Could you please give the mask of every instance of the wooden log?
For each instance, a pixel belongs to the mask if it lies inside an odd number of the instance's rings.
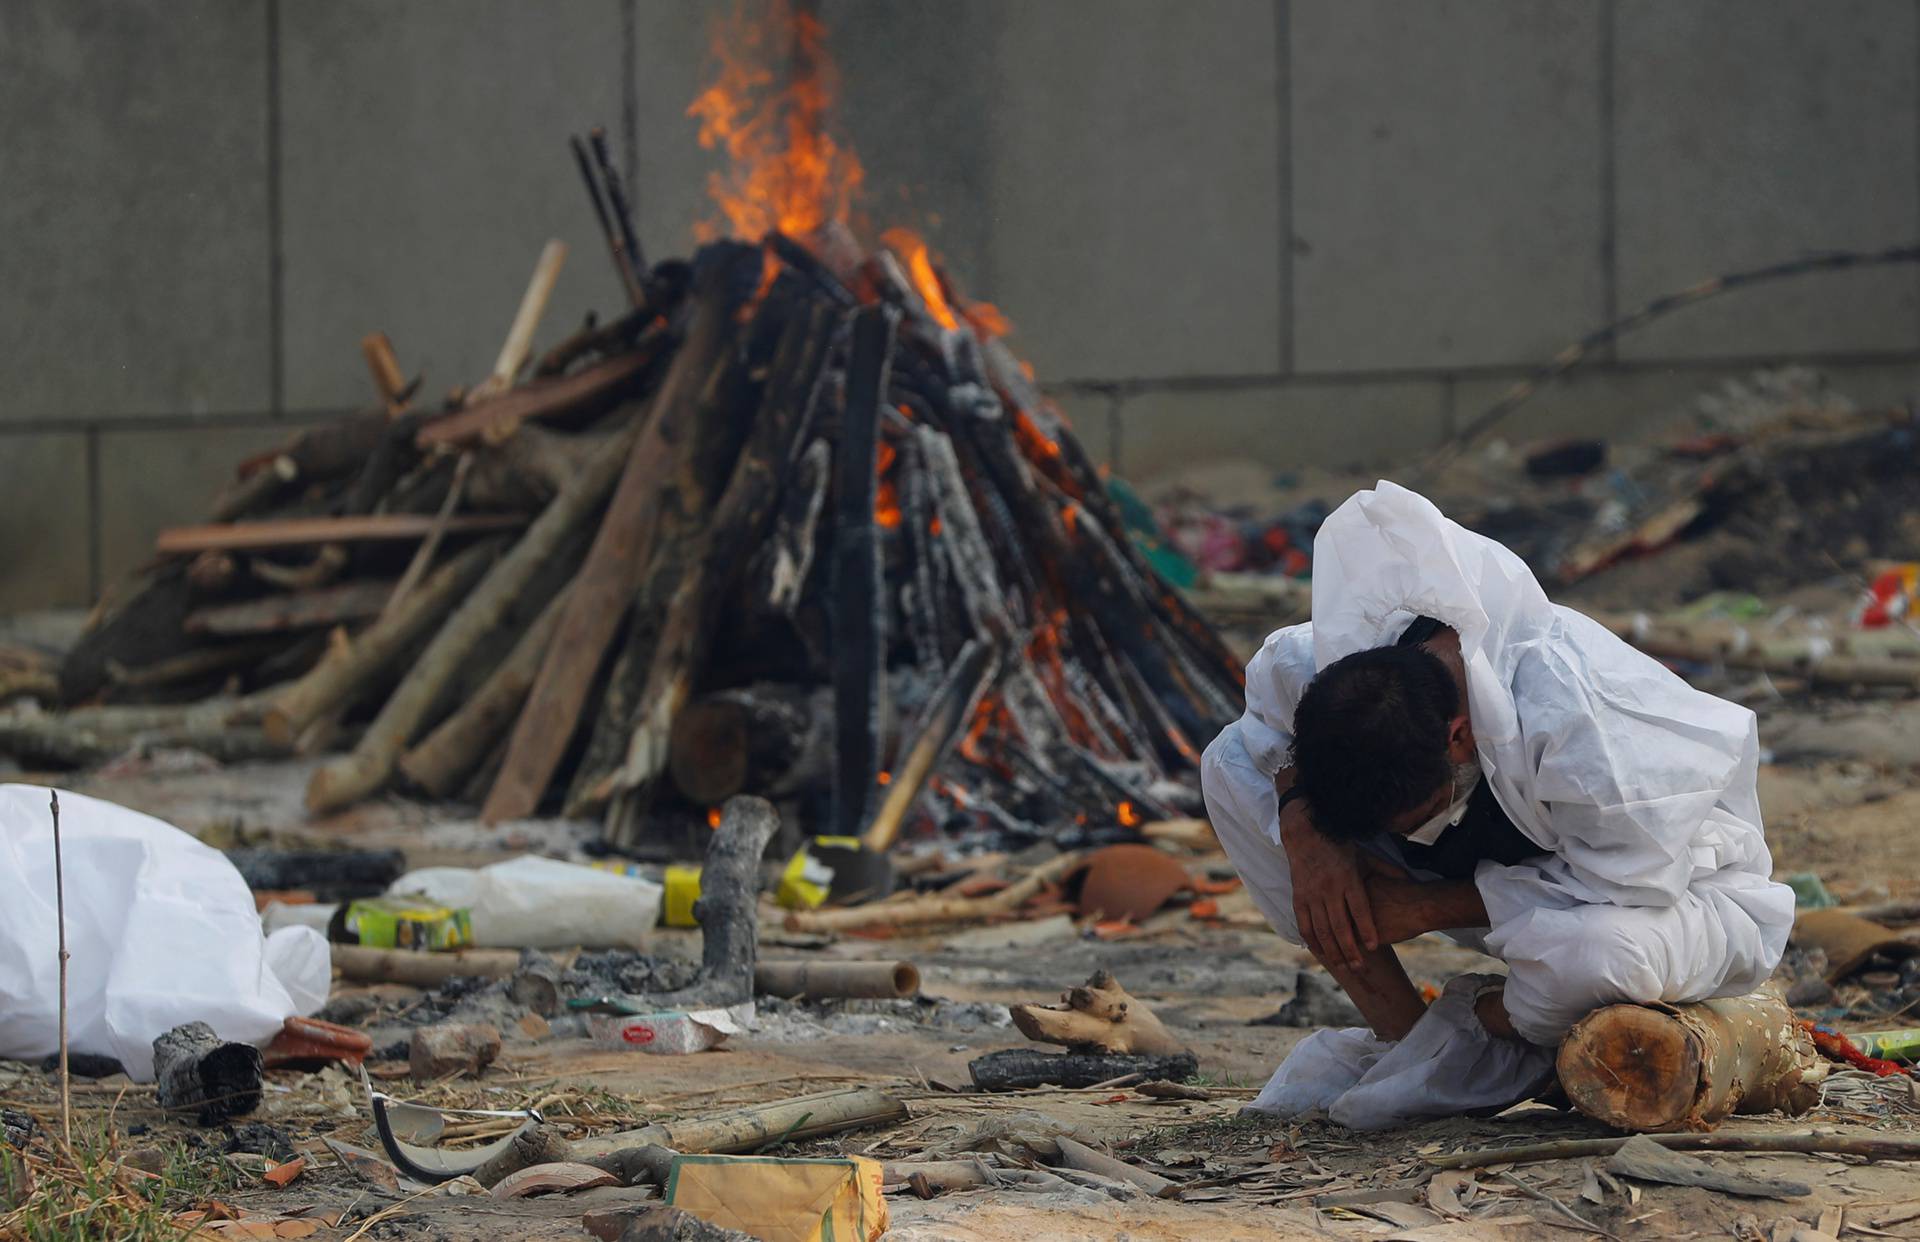
[[[295,518],[243,523],[219,523],[162,530],[154,546],[160,555],[183,555],[212,550],[249,550],[335,543],[378,541],[410,541],[428,537],[436,527],[435,515],[394,513],[322,518]],[[524,517],[507,514],[470,514],[451,517],[444,526],[447,533],[474,533],[516,528],[526,525]]]
[[[564,610],[567,591],[556,594],[475,693],[397,761],[399,769],[411,784],[438,797],[451,797],[499,739],[503,738],[519,711],[552,642]]]
[[[198,1124],[208,1126],[251,1112],[261,1100],[263,1064],[261,1051],[249,1044],[223,1041],[206,1022],[189,1022],[165,1032],[153,1041],[156,1094],[160,1107],[171,1112],[192,1112]]]
[[[703,269],[693,296],[693,318],[639,436],[634,440],[607,511],[572,589],[557,634],[511,734],[501,771],[481,811],[486,823],[529,816],[536,809],[578,727],[593,680],[653,550],[663,496],[660,489],[672,471],[680,447],[696,437],[695,416],[708,385],[720,383],[732,364],[726,348],[732,321],[728,284],[730,264],[715,256]]]
[[[808,419],[837,314],[825,304],[816,304],[808,314],[793,314],[775,355],[764,399],[721,495],[704,522],[695,517],[707,479],[689,468],[673,491],[675,509],[662,515],[678,529],[663,532],[657,555],[639,595],[642,601],[665,595],[665,607],[630,713],[616,724],[627,739],[617,766],[597,781],[591,750],[568,810],[577,815],[616,796],[623,801],[614,818],[623,826],[635,825],[651,799],[652,786],[668,767],[672,725],[686,703],[715,633],[714,603],[726,595],[767,528],[793,446]],[[609,832],[615,841],[630,840],[629,831]]]
[[[530,355],[534,334],[543,315],[568,253],[566,243],[551,238],[544,246],[489,377],[475,389],[468,400],[484,400],[510,388]]]
[[[717,806],[736,793],[749,792],[780,800],[806,789],[824,787],[829,778],[832,751],[831,691],[825,688],[761,683],[752,686],[717,692],[694,701],[675,718],[670,745],[669,769],[676,788],[695,805]]]
[[[330,946],[333,966],[345,980],[361,983],[394,983],[427,989],[438,987],[450,979],[466,977],[494,979],[510,977],[518,967],[520,951],[510,949],[466,949],[454,951],[426,953],[415,950],[377,948],[357,945],[335,944]]]
[[[401,368],[390,340],[385,332],[371,332],[362,337],[360,346],[376,389],[385,404],[388,415],[393,418],[403,411],[414,385],[409,383]]]
[[[366,796],[386,782],[399,755],[467,657],[499,624],[543,565],[561,549],[576,530],[597,515],[638,433],[637,426],[613,441],[568,490],[562,492],[451,614],[387,700],[353,752],[318,769],[308,784],[307,805],[316,812],[338,808]]]
[[[552,346],[535,364],[533,374],[537,379],[562,374],[577,360],[590,354],[611,354],[629,349],[643,330],[661,316],[663,311],[647,304],[636,303],[633,309],[607,323],[600,323],[591,312],[582,327]]]
[[[861,838],[868,849],[880,853],[892,848],[909,810],[919,796],[933,770],[946,757],[963,725],[996,677],[1000,665],[993,648],[986,640],[975,639],[963,650],[950,669],[945,684],[938,688],[908,735],[914,739],[904,756],[897,762],[880,807]]]
[[[188,633],[227,636],[276,633],[336,625],[378,616],[395,585],[387,579],[347,583],[314,591],[287,595],[274,595],[240,602],[199,608],[186,616],[183,625]]]
[[[347,566],[351,558],[344,544],[331,543],[321,546],[311,561],[300,566],[284,566],[255,557],[249,564],[250,573],[260,580],[290,592],[319,590],[332,583]]]
[[[569,138],[570,146],[616,270],[631,305],[639,307],[645,299],[641,277],[629,252],[620,227],[611,218],[600,180],[588,156],[586,144],[576,135]]]
[[[440,446],[467,446],[509,436],[523,422],[545,419],[580,410],[610,405],[617,399],[630,393],[646,372],[669,335],[665,327],[656,332],[643,333],[635,348],[570,375],[529,381],[492,398],[426,422],[415,439],[422,450]]]
[[[789,931],[810,933],[843,931],[882,926],[899,928],[986,921],[1011,914],[1047,885],[1061,879],[1081,863],[1082,855],[1068,852],[1048,861],[999,892],[980,898],[952,897],[932,897],[880,902],[848,909],[789,912],[784,924]]]
[[[1647,1132],[1707,1128],[1736,1112],[1801,1114],[1817,1104],[1828,1067],[1787,1006],[1777,996],[1759,993],[1686,1005],[1613,1005],[1595,1011],[1578,1022],[1563,1042],[1556,1062],[1560,1081],[1575,1109],[1619,1129]]]
[[[1190,1051],[1166,1056],[1092,1053],[1054,1053],[1016,1047],[984,1055],[969,1062],[969,1074],[976,1087],[985,1091],[1022,1090],[1045,1086],[1085,1088],[1138,1074],[1145,1078],[1181,1081],[1198,1073],[1198,1060]]]
[[[763,604],[766,611],[778,616],[792,617],[812,570],[818,543],[816,533],[832,478],[833,448],[824,438],[812,441],[793,464],[791,476],[785,486],[785,498],[775,519],[773,534],[751,577],[759,586],[753,593],[754,612]]]
[[[553,1127],[540,1127],[516,1139],[512,1147],[487,1162],[474,1176],[489,1187],[519,1169],[556,1161],[576,1161],[619,1172],[627,1154],[652,1145],[683,1153],[734,1154],[759,1151],[775,1143],[798,1141],[868,1127],[899,1124],[909,1117],[903,1102],[874,1088],[856,1087],[684,1118],[581,1140],[566,1141]]]
[[[745,368],[731,365],[715,369],[689,430],[684,433],[646,525],[648,547],[642,555],[633,600],[616,659],[565,804],[567,814],[584,818],[598,812],[615,793],[620,795],[604,817],[604,838],[619,845],[636,840],[652,792],[618,785],[637,727],[644,727],[647,695],[654,696],[654,711],[666,706],[657,701],[671,690],[671,664],[689,657],[687,625],[715,620],[687,615],[701,600],[704,577],[702,564],[717,522],[714,499],[743,450],[739,431],[756,437],[767,407],[764,399],[751,419],[741,419],[736,411],[750,403]],[[782,386],[787,376],[776,372],[768,387]],[[789,338],[801,325],[789,320]]]
[[[1634,646],[1655,658],[1750,670],[1778,677],[1803,679],[1815,685],[1836,688],[1859,686],[1920,691],[1920,659],[1895,655],[1869,656],[1832,653],[1832,642],[1821,636],[1808,636],[1783,641],[1751,638],[1744,629],[1696,630],[1686,627],[1643,626],[1629,618],[1610,618],[1603,623]]]
[[[1016,1005],[1009,1008],[1015,1026],[1031,1040],[1067,1046],[1075,1051],[1166,1056],[1186,1051],[1184,1045],[1166,1029],[1154,1013],[1125,991],[1109,971],[1098,970],[1085,984],[1065,991],[1062,1006]]]
[[[447,492],[434,518],[434,525],[418,547],[382,609],[382,615],[390,615],[399,610],[432,564],[452,520],[454,511],[460,504],[466,479],[472,464],[471,453],[463,453],[457,458]]]
[[[1178,1187],[1178,1183],[1100,1152],[1061,1133],[1053,1137],[1060,1154],[1060,1163],[1067,1167],[1132,1184],[1154,1197],[1166,1197]]]
[[[483,576],[499,545],[485,542],[463,551],[431,574],[404,609],[378,621],[351,642],[334,647],[307,675],[278,693],[262,719],[267,735],[283,746],[291,747],[305,729],[335,708],[352,702],[391,667],[394,661],[440,623]]]
[[[198,703],[149,709],[117,707],[78,710],[61,714],[0,712],[0,752],[25,764],[72,768],[87,767],[112,760],[133,749],[193,749],[224,763],[288,755],[290,749],[256,726],[233,722],[233,700],[207,700]]]
[[[662,1009],[686,1009],[737,1004],[753,998],[757,948],[760,862],[767,844],[779,829],[779,818],[771,804],[758,797],[744,795],[729,799],[710,842],[701,871],[701,892],[693,912],[702,929],[702,958],[699,976],[689,987],[657,997]]]
[[[902,998],[916,995],[920,986],[920,973],[912,963],[901,961],[762,961],[755,966],[754,981],[757,992],[789,999]]]
[[[281,646],[275,639],[255,639],[209,645],[142,666],[128,667],[117,661],[108,661],[109,678],[116,686],[143,689],[172,686],[187,682],[200,681],[244,667],[251,666]]]
[[[213,519],[218,522],[229,522],[264,508],[286,488],[300,477],[299,466],[289,454],[276,454],[258,468],[244,475],[218,498],[213,509]]]
[[[473,450],[475,463],[466,483],[470,506],[478,510],[533,511],[545,506],[573,477],[577,476],[613,433],[609,432],[555,433],[535,425],[525,425],[501,442],[484,444]]]
[[[880,723],[883,707],[886,644],[885,593],[875,521],[878,429],[899,312],[883,304],[863,308],[855,314],[836,461],[834,546],[830,580],[836,734],[834,775],[829,825],[834,835],[857,835],[869,818],[880,765]]]

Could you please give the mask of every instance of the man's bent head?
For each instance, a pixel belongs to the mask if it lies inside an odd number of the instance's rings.
[[[1317,827],[1334,838],[1358,841],[1381,829],[1402,836],[1448,805],[1454,795],[1453,768],[1473,758],[1473,741],[1462,697],[1451,672],[1439,657],[1419,646],[1395,646],[1353,653],[1320,671],[1304,691],[1295,713],[1292,755],[1296,787],[1307,804]]]

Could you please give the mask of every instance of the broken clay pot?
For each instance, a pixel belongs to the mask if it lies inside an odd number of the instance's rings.
[[[1192,888],[1192,880],[1185,868],[1174,858],[1154,846],[1130,843],[1109,846],[1092,853],[1087,864],[1079,898],[1081,916],[1101,915],[1108,919],[1129,919],[1138,923],[1160,910],[1177,893]]]

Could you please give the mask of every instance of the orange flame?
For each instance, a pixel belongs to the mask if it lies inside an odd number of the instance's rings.
[[[1007,316],[991,303],[981,302],[971,302],[964,305],[963,314],[978,333],[990,338],[1003,337],[1011,334],[1013,326]],[[1030,380],[1034,377],[1030,364],[1021,361],[1020,365]]]
[[[891,784],[892,778],[890,771],[883,770],[878,773],[877,778],[877,784],[883,787],[887,786]]]
[[[909,228],[897,227],[886,230],[880,240],[903,260],[912,283],[932,318],[946,329],[957,330],[959,322],[949,303],[946,290],[932,260],[927,243]]]
[[[837,75],[825,50],[825,27],[817,15],[786,0],[773,0],[765,21],[748,21],[743,6],[715,24],[711,48],[721,67],[717,79],[689,106],[688,115],[699,121],[699,140],[704,149],[725,151],[732,167],[709,175],[708,191],[727,224],[707,221],[695,229],[703,242],[728,232],[735,237],[757,242],[773,229],[802,240],[828,222],[845,222],[864,176],[858,157],[827,132],[826,121],[837,86]]]
[[[883,441],[879,444],[876,462],[877,473],[882,477],[876,492],[874,517],[876,524],[886,529],[895,529],[901,524],[902,516],[896,485],[890,476],[891,470],[898,452],[891,443]]]
[[[718,807],[709,807],[707,814],[707,820],[709,828],[716,830],[720,827],[722,820],[722,810]]]
[[[1131,801],[1122,801],[1117,807],[1117,816],[1119,824],[1126,827],[1135,827],[1143,822],[1143,816]]]

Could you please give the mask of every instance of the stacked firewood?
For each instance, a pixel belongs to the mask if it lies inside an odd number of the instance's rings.
[[[310,778],[309,807],[324,813],[388,789],[480,802],[489,821],[556,811],[602,817],[613,844],[634,846],[657,814],[700,815],[740,791],[816,802],[809,829],[862,835],[880,847],[925,815],[1033,833],[1172,817],[1193,809],[1199,750],[1242,706],[1236,658],[1130,543],[1095,466],[1001,340],[990,308],[966,303],[923,252],[862,251],[845,232],[706,245],[690,262],[644,263],[610,174],[608,236],[633,306],[613,321],[588,324],[533,361],[529,344],[562,252],[549,247],[493,374],[473,389],[425,406],[381,336],[365,342],[380,401],[244,463],[209,525],[163,532],[155,564],[100,615],[60,670],[65,713],[0,722],[0,746],[33,759],[86,763],[134,743],[191,745],[221,755],[329,753]]]

